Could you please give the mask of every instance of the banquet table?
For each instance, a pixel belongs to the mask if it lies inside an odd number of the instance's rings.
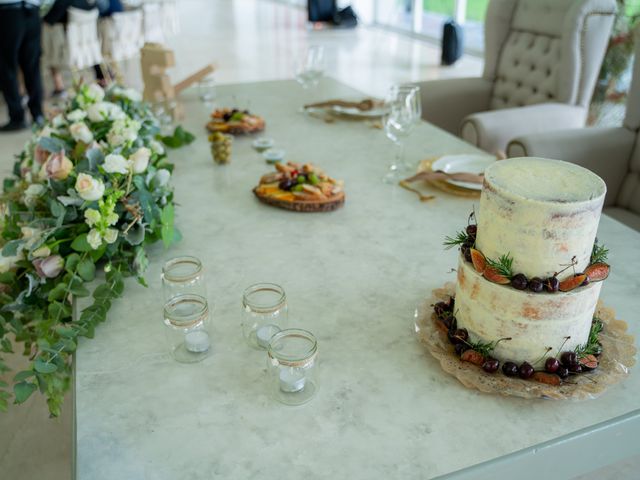
[[[81,341],[76,355],[74,384],[76,478],[82,480],[303,478],[312,479],[430,478],[444,475],[459,478],[568,478],[640,452],[640,375],[636,366],[625,381],[608,389],[600,398],[586,401],[529,400],[481,393],[467,388],[443,371],[418,340],[414,331],[414,313],[435,288],[455,279],[456,250],[443,250],[443,238],[462,228],[477,201],[434,191],[436,200],[421,203],[415,194],[380,181],[393,154],[393,144],[369,122],[340,120],[330,123],[300,113],[302,104],[330,98],[361,98],[364,94],[326,77],[315,90],[305,90],[290,80],[219,86],[217,101],[222,106],[241,101],[267,120],[266,135],[287,151],[286,160],[316,163],[330,175],[345,181],[346,205],[333,213],[303,214],[276,209],[259,203],[251,191],[262,174],[273,170],[251,146],[252,137],[235,139],[230,165],[213,165],[204,129],[210,110],[194,93],[186,93],[184,126],[198,136],[193,144],[169,154],[175,168],[176,223],[184,239],[168,250],[152,247],[146,289],[129,278],[124,297],[114,302],[107,321],[98,328],[94,339]],[[266,353],[247,347],[240,330],[241,297],[247,285],[269,281],[284,286],[288,299],[290,326],[312,331],[318,339],[320,390],[309,403],[295,408],[279,404],[269,396],[265,385]],[[163,339],[161,269],[165,260],[180,255],[195,255],[205,265],[209,303],[213,304],[213,354],[199,364],[181,364],[171,360]],[[612,273],[603,286],[601,299],[629,323],[630,333],[640,334],[640,234],[603,214],[598,236],[609,248]],[[406,156],[413,162],[447,153],[474,153],[475,148],[423,121],[407,139]]]

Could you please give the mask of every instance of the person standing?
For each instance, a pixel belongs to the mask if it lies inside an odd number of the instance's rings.
[[[42,83],[40,70],[41,40],[40,0],[0,0],[0,87],[7,105],[9,113],[9,122],[0,127],[0,132],[16,131],[27,127],[18,81],[18,67],[22,71],[25,85],[28,96],[28,107],[33,121],[40,124],[43,120],[42,107]]]

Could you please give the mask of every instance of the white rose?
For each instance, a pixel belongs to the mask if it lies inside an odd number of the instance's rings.
[[[23,226],[21,229],[22,239],[26,240],[35,239],[39,238],[42,231],[41,229]]]
[[[144,172],[148,168],[149,160],[151,155],[151,151],[145,147],[141,147],[128,158],[131,163],[132,171],[137,174]]]
[[[117,240],[118,234],[118,230],[110,228],[107,228],[106,233],[105,231],[104,239],[108,244],[112,244],[113,243]]]
[[[160,188],[166,186],[169,181],[171,175],[169,171],[165,169],[159,169],[155,174],[151,181],[152,187],[156,188]]]
[[[51,122],[53,127],[55,128],[59,128],[63,127],[67,123],[63,115],[59,114],[54,117],[53,118]]]
[[[99,248],[102,244],[102,239],[100,233],[95,229],[91,229],[89,233],[87,235],[87,241],[92,248],[94,250]]]
[[[99,211],[94,209],[90,208],[84,211],[85,222],[90,226],[92,226],[99,222],[101,218],[101,215]]]
[[[116,173],[127,174],[129,170],[129,163],[123,156],[116,154],[110,154],[105,157],[103,167],[106,173]]]
[[[105,189],[104,183],[100,179],[95,179],[91,176],[84,173],[80,173],[75,184],[75,188],[81,198],[88,201],[94,201],[99,200],[103,196]]]
[[[51,137],[53,133],[57,133],[55,129],[48,125],[47,125],[38,133],[39,137]]]
[[[111,120],[121,120],[127,117],[125,113],[119,105],[111,103],[109,103],[108,118]]]
[[[138,91],[132,88],[127,88],[122,91],[122,95],[130,100],[135,101],[141,101],[142,99],[142,94]]]
[[[82,122],[72,124],[69,128],[69,131],[74,140],[82,142],[88,144],[92,142],[94,137],[92,133],[86,124]]]
[[[150,140],[149,145],[152,151],[153,152],[159,155],[162,155],[165,151],[164,147],[159,141],[155,140]]]
[[[102,121],[106,119],[113,120],[119,119],[123,118],[125,114],[119,106],[110,102],[98,102],[88,107],[87,110],[88,117],[91,121],[96,122]]]
[[[87,117],[87,112],[84,111],[80,109],[75,109],[67,114],[67,119],[71,122],[79,122],[85,118]]]
[[[105,93],[102,87],[96,83],[91,83],[88,87],[85,95],[88,100],[95,102],[100,102],[104,99]]]
[[[93,122],[99,122],[104,120],[108,118],[108,107],[106,102],[99,102],[89,106],[87,109],[87,115],[89,119]]]

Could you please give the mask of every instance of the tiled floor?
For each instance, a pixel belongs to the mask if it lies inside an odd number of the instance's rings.
[[[293,76],[296,61],[309,45],[325,45],[327,60],[326,73],[371,95],[382,95],[393,82],[478,75],[483,65],[480,58],[465,56],[456,66],[443,68],[439,66],[439,49],[432,44],[378,29],[360,28],[353,30],[313,30],[306,22],[306,14],[303,10],[264,0],[181,0],[178,7],[182,33],[168,41],[168,45],[175,50],[177,66],[169,73],[177,81],[212,61],[218,66],[215,76],[217,83],[229,83],[288,78]],[[59,420],[48,420],[44,402],[36,396],[25,405],[11,408],[8,414],[0,414],[0,470],[2,479],[21,480],[41,479],[52,480],[68,480],[71,475],[71,424],[70,401]],[[28,137],[27,133],[0,136],[0,176],[9,175],[14,153],[20,149]],[[640,462],[639,458],[613,468],[604,469],[582,479],[632,479]],[[137,59],[124,66],[127,83],[141,87]],[[0,112],[0,122],[5,121],[5,110]],[[16,365],[22,358],[12,358]]]

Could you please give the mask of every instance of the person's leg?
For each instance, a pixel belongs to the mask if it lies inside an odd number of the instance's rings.
[[[0,45],[3,45],[0,49],[0,87],[8,107],[10,123],[18,126],[24,122],[24,111],[21,104],[21,98],[19,90],[17,77],[18,65],[18,57],[19,47],[23,40],[25,31],[23,17],[23,12],[19,9],[0,9]]]
[[[61,71],[56,67],[50,67],[50,72],[53,80],[54,88],[54,95],[62,93],[65,90],[64,83]]]
[[[43,121],[42,102],[42,84],[40,67],[41,47],[41,22],[38,9],[36,7],[23,10],[25,22],[25,37],[20,47],[18,56],[20,67],[24,76],[25,85],[29,98],[28,105],[33,121],[38,122]]]

